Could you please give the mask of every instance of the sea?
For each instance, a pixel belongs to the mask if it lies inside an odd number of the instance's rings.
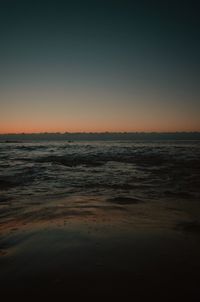
[[[187,140],[184,135],[167,136],[147,135],[91,135],[43,135],[0,136],[0,287],[1,297],[8,302],[18,297],[25,300],[34,301],[39,299],[51,301],[89,297],[93,300],[109,298],[112,302],[113,297],[134,301],[147,301],[158,297],[158,301],[195,301],[199,294],[200,243],[199,239],[200,227],[200,140],[190,136]]]
[[[199,199],[200,195],[200,140],[78,140],[60,140],[52,139],[44,140],[30,140],[10,141],[1,141],[0,146],[0,204],[13,200],[20,202],[27,199],[41,200],[48,198],[55,199],[65,196],[73,195],[101,196],[107,199],[111,198],[126,197],[147,202],[151,200],[170,199]]]

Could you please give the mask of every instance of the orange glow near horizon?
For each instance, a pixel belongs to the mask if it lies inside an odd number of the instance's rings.
[[[53,87],[52,89],[16,90],[12,89],[8,90],[1,96],[2,104],[0,114],[0,134],[19,133],[72,132],[196,132],[200,131],[199,113],[188,103],[177,99],[175,104],[172,96],[163,95],[158,91],[137,93],[133,90],[132,92],[121,90],[120,92],[111,90],[93,89],[86,88],[82,90],[73,91],[65,89],[59,91]]]
[[[185,128],[183,127],[178,127],[176,128],[172,126],[168,127],[142,127],[138,125],[133,126],[121,127],[113,126],[104,127],[100,125],[98,125],[95,127],[90,127],[86,125],[82,126],[83,127],[77,125],[72,126],[60,127],[58,125],[53,126],[39,127],[41,126],[28,125],[25,127],[23,126],[12,125],[5,127],[0,126],[0,134],[19,134],[23,133],[27,134],[36,133],[57,133],[55,132],[63,133],[67,132],[72,133],[82,133],[80,132],[91,133],[116,132],[200,132],[200,128],[193,126]]]

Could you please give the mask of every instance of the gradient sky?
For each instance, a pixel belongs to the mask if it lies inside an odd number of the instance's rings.
[[[18,132],[91,131],[200,131],[200,100],[199,70],[200,64],[200,38],[199,7],[191,1],[125,1],[112,0],[75,1],[0,0],[0,36],[1,40],[0,55],[0,133]]]

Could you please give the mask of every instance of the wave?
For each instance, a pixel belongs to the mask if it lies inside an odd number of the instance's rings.
[[[105,162],[99,159],[97,159],[93,157],[86,157],[78,156],[74,157],[64,156],[46,156],[48,157],[43,157],[36,159],[36,161],[42,163],[49,162],[54,164],[58,164],[70,167],[80,166],[81,165],[90,166],[94,167],[95,166],[100,166],[104,164]]]
[[[92,166],[97,166],[105,164],[108,162],[130,163],[149,166],[156,165],[161,165],[168,161],[161,156],[155,156],[151,155],[145,156],[146,155],[120,154],[99,154],[95,155],[89,154],[84,156],[80,155],[68,155],[60,156],[58,155],[41,157],[37,159],[34,159],[38,162],[49,162],[57,164],[60,164],[68,166],[77,166],[81,165]]]
[[[8,190],[12,188],[14,188],[18,186],[22,186],[31,183],[37,178],[41,175],[41,169],[37,167],[28,167],[20,170],[20,172],[11,173],[13,174],[11,175],[0,175],[0,190]]]
[[[158,143],[154,144],[134,143],[96,143],[90,144],[87,142],[82,143],[50,142],[43,143],[24,144],[8,144],[6,148],[3,143],[0,147],[0,191],[4,190],[11,194],[14,192],[20,196],[23,194],[32,195],[47,194],[58,195],[67,192],[93,194],[91,193],[106,194],[109,196],[113,192],[120,196],[120,194],[130,194],[130,198],[134,198],[135,194],[142,200],[146,200],[150,198],[162,197],[168,199],[185,199],[198,198],[200,195],[200,145],[194,143],[178,146],[170,143],[165,145]]]
[[[83,165],[88,166],[100,166],[105,164],[109,162],[123,163],[128,164],[132,164],[137,165],[141,167],[155,167],[159,171],[160,167],[167,169],[175,168],[180,171],[184,169],[193,169],[195,170],[200,169],[200,160],[195,158],[194,159],[188,158],[182,158],[178,159],[170,154],[166,155],[160,154],[141,154],[140,152],[120,153],[116,153],[104,153],[79,155],[79,154],[50,155],[39,157],[32,160],[37,162],[44,163],[46,162],[68,166],[70,167]]]

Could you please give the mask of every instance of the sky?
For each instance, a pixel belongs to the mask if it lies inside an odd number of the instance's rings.
[[[0,133],[63,132],[148,131],[200,131],[200,87],[199,83],[200,75],[200,39],[199,8],[197,3],[192,1],[146,1],[110,0],[76,1],[0,0]]]

